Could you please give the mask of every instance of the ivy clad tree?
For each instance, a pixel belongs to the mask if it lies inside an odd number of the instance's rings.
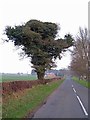
[[[57,32],[58,34],[59,26],[57,24],[49,22],[42,22],[38,20],[31,20],[29,21],[23,25],[16,26],[12,27],[11,26],[7,26],[5,30],[5,34],[7,35],[8,39],[9,42],[10,40],[15,43],[13,44],[16,46],[22,47],[21,48],[26,56],[27,54],[27,57],[30,57],[31,61],[32,65],[33,64],[32,68],[33,67],[37,73],[38,79],[44,80],[44,74],[47,69],[50,69],[55,66],[53,59],[56,59],[58,57],[60,60],[61,58],[60,53],[65,50],[69,47],[73,45],[73,39],[71,35],[69,34],[65,35],[64,39],[57,39],[56,41]]]

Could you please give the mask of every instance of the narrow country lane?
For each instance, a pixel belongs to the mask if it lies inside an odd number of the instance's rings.
[[[70,76],[69,75],[66,79],[57,90],[56,90],[49,96],[47,101],[46,104],[45,104],[35,113],[33,118],[88,118],[88,89],[80,85],[73,81],[72,81]]]

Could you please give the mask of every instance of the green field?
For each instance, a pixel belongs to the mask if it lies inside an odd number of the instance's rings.
[[[37,76],[28,74],[20,74],[22,75],[18,74],[3,74],[1,75],[0,73],[0,82],[5,82],[16,81],[20,81],[24,80],[22,81],[26,80],[24,81],[32,80],[36,80],[37,78]]]

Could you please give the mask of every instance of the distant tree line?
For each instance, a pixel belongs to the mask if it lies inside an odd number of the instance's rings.
[[[65,76],[63,75],[67,72],[66,71],[65,69],[55,70],[57,69],[49,69],[51,70],[47,70],[45,71],[45,75],[46,75],[50,73],[52,73],[56,75],[57,76]],[[37,75],[37,74],[34,69],[31,71],[31,75]]]

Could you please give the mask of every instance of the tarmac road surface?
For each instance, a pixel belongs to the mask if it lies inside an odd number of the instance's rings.
[[[69,75],[66,79],[57,90],[54,91],[48,98],[46,104],[45,104],[39,109],[38,109],[36,113],[35,113],[33,118],[88,118],[88,89],[71,80],[71,78]]]

